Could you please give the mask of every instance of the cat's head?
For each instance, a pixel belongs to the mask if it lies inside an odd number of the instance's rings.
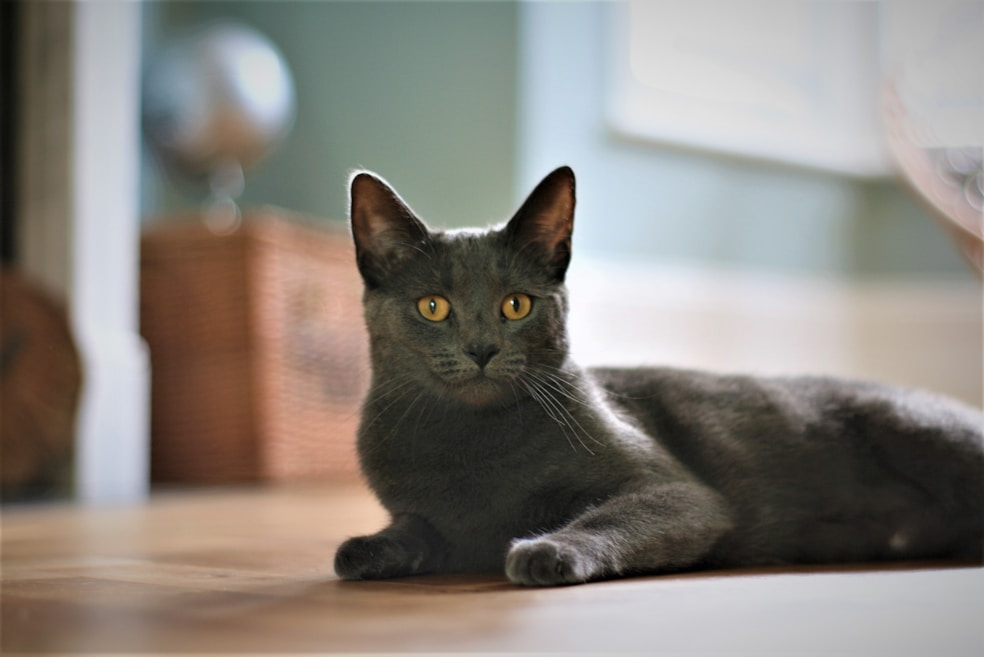
[[[486,230],[437,231],[429,229],[386,182],[370,172],[357,172],[351,179],[350,213],[358,267],[365,283],[364,310],[372,346],[374,372],[393,380],[376,383],[394,385],[415,382],[434,394],[475,407],[503,403],[551,374],[567,357],[565,273],[570,259],[575,197],[574,173],[564,166],[545,177],[505,225]]]

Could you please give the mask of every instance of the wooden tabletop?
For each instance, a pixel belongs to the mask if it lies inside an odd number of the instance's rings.
[[[334,550],[344,537],[381,528],[386,515],[359,485],[260,488],[157,494],[149,504],[134,507],[89,509],[75,506],[5,507],[2,513],[2,652],[96,653],[481,652],[572,652],[666,654],[697,651],[716,654],[827,654],[972,656],[984,655],[984,569],[920,564],[865,567],[714,572],[632,579],[553,589],[523,589],[498,576],[421,577],[381,582],[340,582],[330,569]]]

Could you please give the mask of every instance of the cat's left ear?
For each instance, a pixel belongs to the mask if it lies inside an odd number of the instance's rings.
[[[527,252],[539,259],[551,270],[551,274],[559,281],[563,281],[571,256],[571,243],[575,202],[575,177],[572,168],[565,166],[555,170],[545,177],[530,194],[507,225],[506,232],[510,241],[522,251]]]
[[[425,251],[430,238],[425,226],[391,186],[378,176],[368,171],[358,171],[350,177],[350,216],[358,267],[367,285],[374,287],[380,284],[400,262]]]

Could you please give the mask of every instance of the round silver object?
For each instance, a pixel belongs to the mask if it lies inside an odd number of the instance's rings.
[[[247,170],[271,151],[289,131],[295,116],[295,93],[293,80],[284,57],[268,39],[254,29],[236,23],[220,23],[203,28],[165,49],[146,71],[143,93],[145,126],[149,139],[166,158],[189,175],[205,175],[234,166]]]

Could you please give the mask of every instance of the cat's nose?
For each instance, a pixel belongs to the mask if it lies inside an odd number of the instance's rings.
[[[475,362],[483,369],[488,363],[500,350],[498,346],[491,344],[472,344],[465,348],[465,354]]]

